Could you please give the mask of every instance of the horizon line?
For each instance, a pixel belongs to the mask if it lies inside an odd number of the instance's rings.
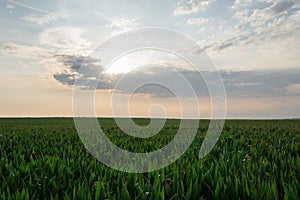
[[[155,117],[151,118],[142,116],[124,117],[120,116],[121,117],[103,116],[95,116],[97,117],[91,116],[83,116],[79,117],[69,116],[0,116],[0,119],[48,119],[53,118],[57,119],[62,118],[66,118],[70,119],[75,118],[86,118],[111,119],[117,118],[119,119],[121,118],[128,119],[169,119],[184,120],[182,119],[189,120],[300,120],[300,116],[298,117],[281,117],[267,118],[269,117],[261,118],[257,117],[249,118],[238,118],[240,117],[235,118],[231,117],[222,119],[200,118],[189,118],[169,117]]]

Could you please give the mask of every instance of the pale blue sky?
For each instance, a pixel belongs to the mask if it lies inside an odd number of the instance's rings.
[[[87,57],[100,43],[117,34],[143,27],[157,27],[169,29],[182,33],[197,42],[222,72],[227,93],[228,103],[227,115],[231,118],[263,118],[300,117],[300,4],[298,0],[230,0],[226,1],[216,0],[166,0],[162,1],[154,0],[89,0],[85,1],[63,0],[46,1],[20,0],[0,0],[0,23],[1,27],[0,44],[0,116],[72,116],[72,91],[73,81],[70,77],[77,73],[73,64]],[[180,65],[180,60],[167,56],[149,52],[132,55],[120,61],[115,67],[115,72],[124,73],[124,68],[136,65],[154,65],[154,72],[158,74],[157,67],[164,67],[167,61],[175,65]],[[99,89],[99,98],[104,100],[99,103],[99,115],[110,116],[108,107],[110,87]],[[136,98],[138,108],[145,107],[142,102],[158,102],[156,95],[142,99]],[[144,109],[136,109],[141,111],[133,111],[134,115],[139,116],[146,115]],[[170,116],[177,116],[170,103]],[[172,80],[172,73],[167,73],[162,77]],[[163,102],[169,97],[159,98]],[[141,78],[145,74],[141,73],[137,78]]]

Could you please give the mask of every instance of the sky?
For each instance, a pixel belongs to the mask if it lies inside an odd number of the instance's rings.
[[[186,55],[195,55],[199,53],[202,60],[197,63],[202,66],[215,65],[214,71],[201,67],[201,73],[210,77],[220,74],[223,80],[226,93],[226,118],[300,118],[300,1],[296,0],[168,0],[161,1],[155,0],[89,0],[85,1],[67,0],[40,1],[26,0],[0,0],[0,23],[1,27],[0,42],[0,117],[73,116],[73,90],[78,87],[83,94],[95,96],[94,108],[97,116],[124,116],[128,110],[131,116],[142,117],[181,117],[182,109],[177,101],[184,102],[185,117],[190,118],[198,117],[191,99],[197,99],[202,118],[210,118],[213,109],[218,109],[218,105],[212,106],[209,89],[205,86],[205,82],[185,60],[177,55],[176,52],[188,51]],[[119,50],[124,49],[139,40],[167,45],[175,49],[175,53],[154,49],[144,49],[121,55],[108,65],[104,61]],[[137,37],[127,36],[126,32],[136,31],[146,27],[161,28],[185,36],[200,47],[200,51],[189,49],[181,39],[163,33],[158,37],[148,34]],[[155,82],[165,81],[166,86],[148,85],[139,88],[133,93],[130,89],[142,81]],[[195,91],[191,93],[177,72],[183,74],[189,85]],[[116,41],[107,48],[100,48],[103,41]],[[125,77],[118,88],[116,86],[120,77]],[[111,40],[121,34],[123,40]],[[112,109],[112,99],[117,110]],[[169,88],[176,88],[176,94]]]

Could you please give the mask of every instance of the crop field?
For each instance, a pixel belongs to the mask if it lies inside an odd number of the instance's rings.
[[[198,154],[208,126],[208,121],[202,120],[199,126],[198,133],[191,146],[180,159],[165,168],[152,172],[137,174],[121,172],[107,167],[96,159],[87,151],[79,138],[72,118],[46,118],[44,119],[0,119],[0,199],[120,199],[124,200],[129,199],[300,199],[300,120],[230,120],[226,122],[219,140],[214,148],[206,157],[199,159]],[[180,120],[168,120],[161,132],[146,141],[141,141],[146,139],[135,138],[125,134],[118,128],[113,119],[98,119],[107,136],[114,144],[129,151],[140,152],[149,152],[162,147],[169,143],[177,132]],[[148,123],[148,119],[136,119],[137,124],[143,125]]]

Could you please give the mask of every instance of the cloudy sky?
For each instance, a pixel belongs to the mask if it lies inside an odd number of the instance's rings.
[[[208,91],[203,80],[183,59],[169,52],[148,49],[132,52],[119,57],[108,68],[104,60],[112,53],[107,49],[98,47],[105,41],[120,34],[145,27],[156,27],[179,33],[191,39],[199,46],[200,50],[190,49],[190,55],[198,54],[205,55],[215,65],[224,81],[227,99],[227,118],[300,118],[300,0],[230,0],[226,1],[216,0],[140,0],[136,1],[122,0],[91,0],[83,1],[65,0],[41,1],[25,0],[0,0],[0,23],[1,27],[0,44],[0,116],[72,116],[73,89],[77,79],[77,85],[84,94],[95,94],[95,111],[98,116],[112,116],[111,102],[113,97],[116,105],[121,107],[130,95],[128,108],[132,116],[158,116],[181,117],[178,99],[188,104],[192,97],[198,99],[202,117],[210,117],[211,105]],[[170,88],[157,85],[147,85],[137,89],[132,95],[130,88],[142,80],[150,82],[167,81],[169,87],[177,88],[176,96]],[[130,44],[130,37],[124,39],[113,45],[114,50],[122,49]],[[173,45],[177,52],[187,50],[182,41],[173,37]],[[186,117],[196,117],[194,104],[185,108]],[[137,39],[163,43],[164,41],[150,35],[146,35]],[[151,114],[149,109],[158,104],[163,105],[166,113],[162,114],[160,110]],[[203,68],[200,72],[213,78],[217,71]],[[190,93],[184,82],[179,80],[183,75],[194,91]],[[115,88],[120,77],[124,77],[121,87]],[[201,60],[202,66],[207,65]]]

